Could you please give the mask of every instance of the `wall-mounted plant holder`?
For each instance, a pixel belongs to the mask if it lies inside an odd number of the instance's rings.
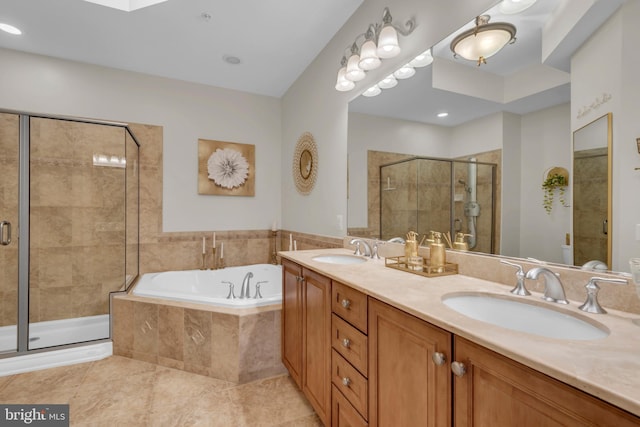
[[[552,210],[555,192],[559,192],[559,199],[563,207],[569,207],[565,199],[565,194],[566,188],[569,184],[569,173],[567,169],[562,167],[553,167],[545,171],[542,186],[544,193],[543,205],[547,213],[550,214]]]

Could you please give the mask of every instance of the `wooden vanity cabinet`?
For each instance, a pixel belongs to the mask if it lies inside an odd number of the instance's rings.
[[[454,337],[455,363],[463,363],[465,373],[458,369],[458,375],[454,375],[454,427],[507,426],[573,426],[578,427],[597,426],[627,427],[640,425],[640,419],[605,402],[474,343],[459,337]]]
[[[369,351],[369,426],[413,427],[418,426],[440,427],[451,425],[451,407],[452,403],[451,374],[448,361],[450,354],[452,334],[369,296],[368,330]],[[438,353],[435,359],[443,363],[434,362],[434,353]]]
[[[291,377],[299,388],[302,388],[302,299],[303,295],[302,272],[302,267],[283,258],[282,263],[283,285],[283,297],[281,315],[281,352],[282,362],[289,372]]]
[[[331,405],[331,279],[283,259],[282,348],[282,360],[295,382],[302,390],[323,423],[329,425]]]

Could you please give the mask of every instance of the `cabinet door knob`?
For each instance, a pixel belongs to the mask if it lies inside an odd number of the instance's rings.
[[[348,338],[344,338],[342,341],[342,345],[346,348],[349,348],[350,346],[350,340]]]
[[[460,362],[455,361],[451,363],[451,369],[454,374],[459,377],[460,377],[464,376],[466,372],[466,368],[464,364]]]
[[[341,305],[346,309],[348,309],[350,307],[351,303],[351,301],[347,299],[343,299],[341,302]]]
[[[351,382],[350,378],[346,377],[343,377],[342,380],[342,384],[347,387],[349,387],[349,386]]]
[[[446,355],[440,352],[434,352],[432,355],[432,359],[434,363],[438,366],[441,366],[445,364],[446,360]]]

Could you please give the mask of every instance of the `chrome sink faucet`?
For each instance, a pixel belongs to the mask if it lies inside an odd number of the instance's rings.
[[[545,288],[543,299],[547,301],[563,304],[569,304],[565,296],[564,288],[558,277],[558,275],[547,268],[543,267],[536,267],[526,272],[525,278],[536,280],[541,274],[544,278]]]
[[[370,245],[364,240],[359,238],[355,238],[350,241],[350,244],[355,244],[356,245],[356,249],[355,250],[354,255],[360,256],[364,255],[370,257],[372,253]],[[361,244],[364,248],[364,253],[362,253],[361,246]]]

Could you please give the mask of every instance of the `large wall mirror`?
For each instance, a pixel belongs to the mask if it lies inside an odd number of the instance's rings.
[[[598,260],[611,266],[611,243],[609,238],[605,255],[584,252],[579,247],[573,260],[562,250],[568,239],[573,247],[575,233],[580,237],[581,220],[579,207],[572,206],[573,186],[581,181],[573,173],[574,155],[572,106],[571,69],[572,59],[623,4],[624,0],[597,0],[591,5],[583,5],[585,10],[571,22],[556,22],[563,3],[556,0],[539,0],[525,10],[515,14],[501,7],[504,1],[486,12],[493,22],[509,22],[517,27],[517,41],[486,60],[482,65],[453,56],[449,45],[456,35],[474,26],[472,22],[431,47],[432,63],[416,70],[416,74],[374,97],[359,96],[349,103],[348,150],[348,235],[387,239],[391,236],[381,235],[381,224],[392,219],[381,217],[381,191],[383,186],[394,188],[400,183],[380,174],[381,166],[413,157],[422,157],[496,164],[494,196],[491,209],[480,206],[478,211],[461,209],[454,223],[462,226],[460,231],[468,233],[465,211],[483,215],[494,214],[495,227],[489,231],[494,242],[489,249],[473,249],[511,257],[532,258],[552,263],[581,265],[587,261]],[[556,197],[550,210],[545,210],[542,185],[547,172],[555,166],[571,171],[563,205]],[[450,201],[464,203],[468,188],[468,178],[450,179]],[[554,25],[558,25],[554,47],[543,46],[543,33]],[[607,236],[611,236],[611,214],[616,207],[609,202],[605,226],[599,218],[600,230],[608,226]],[[611,148],[611,115],[604,115],[609,131],[601,141]],[[607,167],[605,185],[610,188],[611,168]],[[594,118],[607,112],[605,105]],[[415,183],[416,189],[426,183]],[[575,134],[581,140],[581,130]],[[578,142],[576,156],[581,150]]]
[[[611,209],[612,185],[612,113],[603,116],[574,132],[573,141],[573,259],[574,265],[583,265],[587,263],[597,263],[605,269],[612,265],[612,226]]]

